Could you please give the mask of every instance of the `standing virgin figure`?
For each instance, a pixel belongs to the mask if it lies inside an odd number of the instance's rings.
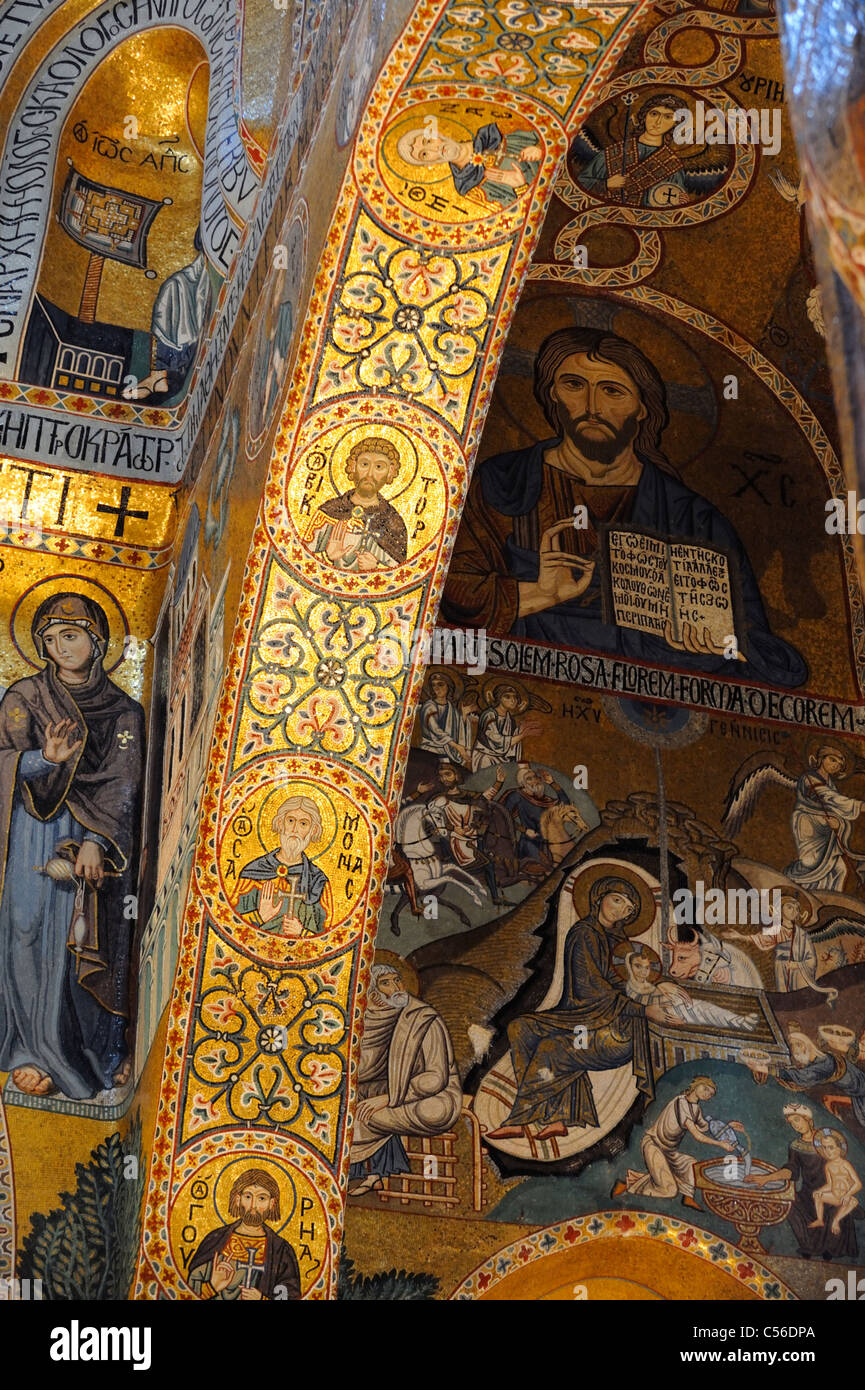
[[[98,603],[77,593],[63,592],[46,599],[35,612],[31,630],[36,652],[45,665],[36,675],[12,683],[0,703],[0,1070],[10,1070],[17,1089],[41,1097],[56,1091],[83,1100],[129,1080],[128,979],[136,884],[140,792],[144,750],[144,709],[107,677],[103,666],[109,635],[107,615]],[[54,874],[43,872],[52,859]]]

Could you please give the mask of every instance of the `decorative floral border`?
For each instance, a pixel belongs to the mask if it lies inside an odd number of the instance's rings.
[[[797,1301],[796,1296],[778,1276],[724,1239],[693,1225],[658,1214],[631,1210],[622,1212],[600,1212],[546,1227],[505,1246],[471,1272],[449,1296],[451,1300],[466,1301],[477,1299],[514,1272],[550,1255],[573,1249],[582,1244],[606,1238],[647,1237],[675,1247],[710,1263],[766,1300]]]

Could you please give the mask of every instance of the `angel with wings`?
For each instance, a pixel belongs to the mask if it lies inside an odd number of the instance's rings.
[[[672,132],[679,112],[685,108],[684,100],[668,93],[645,100],[632,118],[628,108],[623,140],[601,143],[585,126],[571,144],[570,159],[578,185],[594,196],[610,202],[643,207],[668,208],[691,203],[712,193],[730,172],[727,156],[712,155],[707,151],[689,155],[673,141]]]
[[[818,745],[808,757],[808,766],[798,780],[789,774],[782,760],[770,754],[757,754],[742,765],[732,780],[723,819],[724,833],[733,838],[752,814],[759,796],[768,785],[775,784],[795,791],[795,802],[790,822],[798,857],[783,870],[787,878],[811,892],[844,892],[849,876],[853,876],[849,891],[857,892],[865,880],[865,857],[850,850],[852,828],[865,803],[841,792],[836,785],[854,770],[854,759],[838,744],[828,741]]]

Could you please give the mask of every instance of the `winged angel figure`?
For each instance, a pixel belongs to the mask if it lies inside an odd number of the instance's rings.
[[[733,838],[752,814],[762,790],[773,784],[796,791],[791,824],[798,857],[783,870],[787,878],[811,892],[844,892],[849,875],[853,876],[856,892],[865,880],[865,857],[850,850],[851,830],[865,803],[839,791],[837,784],[852,772],[861,770],[859,763],[838,744],[826,742],[817,746],[807,759],[807,768],[797,779],[789,773],[783,759],[770,753],[759,753],[744,762],[732,779],[723,818],[724,832]]]
[[[678,112],[684,107],[683,99],[672,93],[648,98],[632,116],[628,99],[624,139],[605,142],[585,126],[576,135],[571,144],[570,161],[577,183],[594,196],[615,203],[646,207],[669,208],[697,201],[710,195],[731,172],[727,154],[715,154],[705,150],[689,154],[672,140]]]

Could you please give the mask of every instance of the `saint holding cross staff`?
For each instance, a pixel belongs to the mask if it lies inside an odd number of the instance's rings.
[[[298,1261],[292,1246],[272,1230],[267,1222],[280,1220],[280,1191],[276,1180],[265,1169],[244,1170],[233,1183],[229,1199],[229,1214],[236,1220],[207,1233],[191,1260],[189,1283],[201,1299],[238,1300],[300,1300],[301,1291]]]
[[[308,796],[293,796],[284,801],[274,817],[272,829],[279,838],[279,846],[245,865],[241,872],[237,910],[244,919],[265,932],[292,938],[317,935],[324,930],[331,916],[331,892],[328,877],[305,853],[308,846],[322,838],[322,825],[317,805]]]

